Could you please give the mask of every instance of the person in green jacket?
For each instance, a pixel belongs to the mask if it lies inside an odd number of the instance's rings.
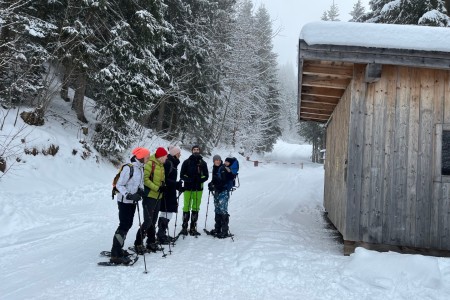
[[[136,251],[141,254],[145,252],[145,248],[150,251],[154,252],[158,249],[155,237],[156,232],[155,227],[160,207],[161,200],[163,197],[165,187],[164,183],[165,179],[165,173],[164,164],[167,158],[167,152],[163,147],[159,147],[146,164],[144,168],[144,192],[145,196],[142,202],[144,218],[144,221],[136,234],[136,238],[134,243]],[[143,246],[143,238],[147,235],[146,247]]]

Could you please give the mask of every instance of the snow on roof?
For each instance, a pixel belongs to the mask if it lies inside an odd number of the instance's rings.
[[[372,23],[340,22],[324,21],[310,22],[303,26],[300,35],[300,39],[302,39],[309,45],[317,44],[354,46],[384,48],[450,52],[450,28],[413,25],[378,24]]]

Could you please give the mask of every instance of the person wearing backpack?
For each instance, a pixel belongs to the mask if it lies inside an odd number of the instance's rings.
[[[235,176],[231,170],[230,166],[231,166],[237,158],[226,158],[223,164],[220,155],[214,155],[213,160],[214,164],[212,174],[212,179],[208,186],[209,191],[213,193],[215,210],[215,225],[213,230],[211,230],[211,234],[219,238],[225,238],[229,236],[229,223],[228,204],[230,196],[230,192],[234,185]]]
[[[131,260],[127,255],[128,253],[121,248],[123,248],[126,236],[129,230],[132,226],[137,203],[141,198],[143,194],[144,184],[143,185],[144,171],[144,164],[148,161],[150,153],[148,149],[142,147],[138,147],[132,150],[132,156],[129,163],[122,166],[115,187],[118,192],[115,196],[117,201],[119,213],[119,225],[114,234],[111,252],[110,262],[117,264],[129,264]]]
[[[182,181],[177,181],[178,173],[177,168],[180,162],[181,150],[178,146],[169,146],[169,153],[166,162],[164,163],[165,175],[166,190],[161,202],[160,213],[158,221],[158,226],[157,239],[160,244],[168,244],[172,238],[166,233],[170,221],[174,213],[178,212],[177,190],[179,193],[183,193]]]
[[[167,151],[162,147],[158,147],[154,155],[151,155],[144,168],[144,198],[142,202],[144,221],[136,234],[136,238],[134,243],[136,252],[142,255],[147,250],[154,252],[158,249],[155,237],[155,227],[160,207],[161,200],[165,191],[165,177],[164,164],[167,158]],[[142,236],[143,237],[147,236],[146,246],[144,249]]]
[[[208,180],[209,176],[207,165],[200,154],[200,148],[198,145],[194,145],[191,150],[192,154],[188,159],[183,162],[180,173],[180,178],[184,183],[184,197],[183,216],[182,229],[180,234],[187,235],[188,231],[187,229],[189,220],[191,217],[191,222],[189,232],[190,235],[197,236],[201,234],[197,231],[197,223],[200,207],[203,189],[203,183]],[[191,209],[192,211],[192,219],[191,216]]]

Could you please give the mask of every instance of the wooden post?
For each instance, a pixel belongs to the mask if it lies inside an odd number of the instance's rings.
[[[303,169],[303,163],[301,163],[300,166],[301,169]]]
[[[254,161],[254,167],[258,167],[258,161],[256,161],[258,160]]]

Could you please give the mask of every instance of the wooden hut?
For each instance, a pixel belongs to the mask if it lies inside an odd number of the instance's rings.
[[[325,164],[324,207],[330,220],[344,237],[344,254],[350,254],[357,245],[378,250],[411,251],[422,251],[434,255],[449,255],[450,245],[450,28],[397,25],[334,22],[313,22],[303,27],[299,42],[298,110],[299,120],[326,123],[326,145],[327,157]]]

